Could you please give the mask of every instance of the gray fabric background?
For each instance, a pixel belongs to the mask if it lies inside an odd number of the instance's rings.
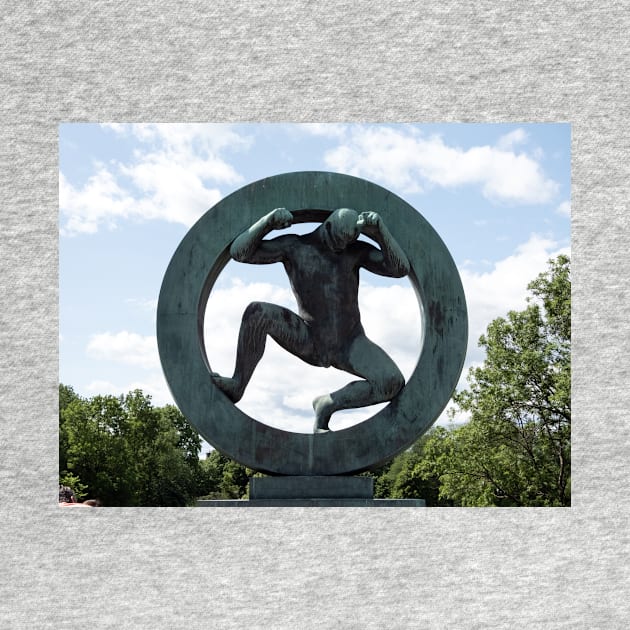
[[[0,628],[626,628],[630,618],[628,504],[628,278],[627,234],[630,5],[626,2],[443,3],[439,2],[163,2],[41,2],[3,3],[1,27],[1,239],[0,416],[2,427],[0,462]],[[573,317],[574,361],[573,506],[569,509],[136,509],[60,510],[57,506],[58,262],[57,123],[66,121],[419,121],[570,121],[573,126]]]

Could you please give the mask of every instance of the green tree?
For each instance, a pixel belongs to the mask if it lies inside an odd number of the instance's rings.
[[[87,487],[89,497],[101,499],[105,505],[125,505],[132,504],[134,490],[133,463],[130,447],[126,440],[126,415],[120,399],[112,396],[96,396],[90,399],[76,398],[61,411],[61,421],[67,440],[67,471],[78,476]]]
[[[247,495],[249,478],[254,475],[254,471],[250,470],[216,450],[212,450],[200,464],[202,473],[202,483],[199,487],[199,496],[208,499],[240,499]]]
[[[360,476],[366,476],[374,478],[374,498],[389,498],[391,494],[391,489],[395,479],[396,471],[391,468],[396,465],[401,456],[399,455],[383,465],[377,468],[361,473]]]
[[[59,425],[59,475],[62,476],[67,470],[68,466],[67,462],[68,440],[67,430],[64,423],[64,417],[63,412],[72,402],[80,398],[74,391],[72,387],[60,384],[59,389],[59,416],[60,420]]]
[[[417,474],[423,476],[436,475],[440,481],[440,497],[448,498],[461,505],[517,505],[570,506],[570,425],[571,421],[570,388],[570,262],[568,257],[560,256],[528,286],[532,295],[525,311],[510,311],[506,318],[496,318],[478,342],[486,351],[486,359],[481,367],[471,368],[468,375],[469,388],[453,396],[457,407],[470,415],[470,421],[461,427],[433,432],[425,446],[426,457],[418,466]]]
[[[442,430],[438,426],[419,438],[410,449],[397,457],[398,465],[394,464],[391,468],[397,471],[392,483],[389,496],[393,498],[423,498],[429,507],[435,506],[452,505],[453,501],[439,496],[440,482],[438,476],[428,468],[422,466],[424,462],[430,459],[431,455],[428,451],[434,432]]]
[[[166,423],[174,428],[177,433],[177,448],[181,450],[188,462],[195,466],[198,465],[201,448],[201,439],[199,435],[175,405],[167,405],[157,409]]]
[[[153,408],[150,397],[137,390],[125,396],[98,396],[88,399],[79,398],[70,387],[60,385],[60,475],[74,475],[84,487],[88,496],[101,499],[104,505],[187,505],[195,501],[200,478],[199,453],[202,441],[175,407]]]
[[[220,485],[220,489],[222,494],[225,498],[240,499],[244,497],[248,491],[249,475],[246,468],[234,460],[229,459],[223,469],[222,479]]]

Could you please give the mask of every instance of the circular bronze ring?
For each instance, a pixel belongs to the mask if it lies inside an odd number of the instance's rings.
[[[328,172],[296,172],[270,177],[245,186],[222,200],[203,215],[182,240],[167,269],[160,292],[157,315],[157,337],[162,367],[174,398],[182,412],[205,439],[222,453],[253,469],[270,474],[299,475],[329,475],[352,474],[381,465],[409,446],[433,424],[448,402],[457,384],[465,358],[468,325],[465,298],[458,271],[446,247],[436,232],[414,208],[389,191],[364,179]],[[234,405],[212,382],[203,340],[203,319],[209,294],[218,276],[229,260],[229,247],[235,237],[276,207],[285,207],[295,213],[296,222],[321,221],[335,208],[348,207],[359,211],[377,210],[411,262],[410,280],[416,292],[422,313],[422,347],[418,363],[402,391],[383,409],[363,422],[342,430],[316,434],[295,433],[274,428],[248,416]]]

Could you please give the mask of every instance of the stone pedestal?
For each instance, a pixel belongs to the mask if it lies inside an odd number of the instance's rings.
[[[424,499],[373,499],[373,479],[369,477],[335,476],[277,476],[275,477],[250,477],[249,500],[202,500],[197,502],[200,507],[311,507],[361,507],[365,506],[384,507],[425,507]]]
[[[426,507],[425,500],[421,499],[262,499],[258,500],[201,500],[197,502],[197,507],[415,507]]]
[[[268,477],[256,477],[250,478],[249,493],[250,500],[282,499],[373,499],[373,478],[369,477],[351,476],[270,476]]]

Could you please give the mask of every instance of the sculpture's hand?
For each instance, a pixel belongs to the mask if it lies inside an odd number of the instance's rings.
[[[364,231],[368,232],[373,231],[369,228],[374,228],[379,229],[381,225],[381,218],[379,214],[372,211],[360,213],[357,221],[357,225]]]
[[[379,225],[381,220],[380,215],[376,212],[370,211],[360,213],[357,221],[358,225],[362,226],[370,227],[374,226],[375,227]]]
[[[234,239],[230,248],[230,256],[235,260],[241,262],[248,262],[256,264],[266,264],[272,262],[276,262],[282,258],[273,258],[281,253],[275,250],[274,257],[269,254],[269,243],[267,243],[266,255],[263,257],[259,250],[264,237],[272,231],[278,229],[283,229],[290,226],[293,222],[293,217],[292,213],[284,208],[277,208],[262,217],[246,230]]]
[[[270,228],[275,229],[283,229],[289,227],[293,222],[293,216],[291,212],[284,208],[277,208],[267,215],[267,223]]]
[[[390,232],[382,218],[378,213],[370,211],[361,213],[357,220],[357,224],[363,233],[377,242],[381,249],[382,260],[377,262],[374,256],[365,266],[376,273],[393,277],[402,277],[410,272],[409,260],[407,256]]]

